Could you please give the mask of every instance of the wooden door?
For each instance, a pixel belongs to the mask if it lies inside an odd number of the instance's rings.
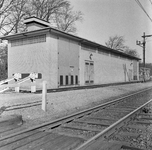
[[[94,82],[94,62],[86,61],[85,64],[85,77],[84,77],[86,85],[87,84],[89,84]]]

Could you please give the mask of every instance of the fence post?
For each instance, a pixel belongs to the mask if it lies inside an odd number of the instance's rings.
[[[47,111],[47,82],[45,81],[43,81],[42,92],[42,109],[43,111]]]
[[[16,88],[15,86],[15,92],[18,92],[19,94],[20,88],[18,85]]]
[[[37,92],[36,91],[36,85],[32,85],[31,88],[31,93]],[[36,83],[34,80],[32,83]]]
[[[14,79],[17,84],[18,85],[19,85],[19,86],[15,87],[15,92],[19,92],[20,90],[20,86],[17,82],[18,82],[21,77],[21,74],[20,73],[16,73],[12,76],[14,76]]]
[[[37,82],[36,81],[35,82],[36,78],[38,78],[38,74],[36,73],[30,73],[30,78],[32,83],[33,83]],[[32,85],[31,88],[31,93],[37,92],[36,91],[36,85]]]

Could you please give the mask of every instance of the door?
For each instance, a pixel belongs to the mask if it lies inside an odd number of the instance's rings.
[[[85,64],[85,83],[88,84],[95,82],[94,81],[94,62],[90,61],[86,61]]]
[[[89,79],[90,83],[93,83],[94,81],[94,63],[92,62],[90,62],[90,72]]]

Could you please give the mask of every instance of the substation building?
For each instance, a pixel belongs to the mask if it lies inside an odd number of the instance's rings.
[[[24,20],[27,27],[27,32],[2,37],[3,40],[8,40],[8,77],[12,77],[13,74],[18,73],[25,75],[33,72],[42,74],[42,79],[37,79],[36,82],[41,82],[46,79],[47,85],[48,89],[55,88],[74,86],[80,86],[98,84],[125,82],[136,80],[139,80],[139,58],[126,54],[123,52],[111,49],[99,44],[77,36],[63,32],[54,28],[50,27],[49,23],[43,20],[39,19],[35,17],[31,17]]]

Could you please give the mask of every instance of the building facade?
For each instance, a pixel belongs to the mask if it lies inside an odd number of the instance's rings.
[[[111,83],[122,82],[126,82],[134,80],[139,80],[139,58],[125,54],[125,53],[111,49],[97,43],[60,31],[50,27],[48,23],[35,17],[32,17],[25,20],[25,24],[27,25],[27,32],[2,37],[2,39],[8,40],[8,76],[11,77],[13,73],[18,73],[25,74],[34,72],[42,74],[42,79],[37,79],[37,82],[41,82],[44,80],[46,80],[48,84],[48,88],[55,88],[67,86],[73,86],[99,84]]]

